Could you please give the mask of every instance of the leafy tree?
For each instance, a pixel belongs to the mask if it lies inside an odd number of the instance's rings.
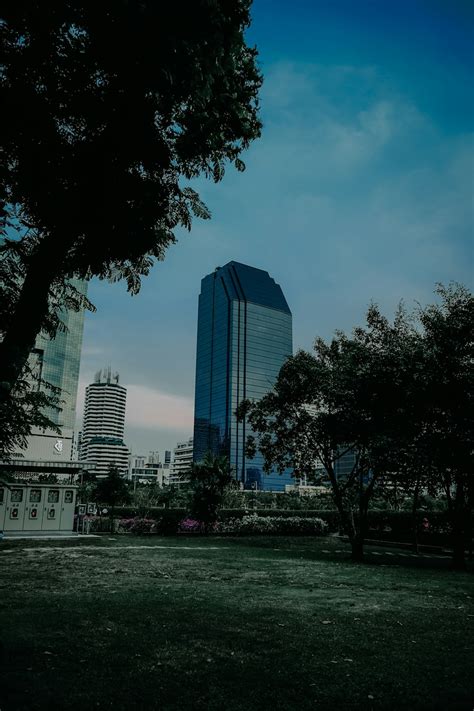
[[[301,351],[287,361],[282,368],[273,391],[257,402],[244,402],[238,412],[240,418],[246,417],[254,434],[249,437],[247,447],[249,456],[253,456],[257,447],[264,456],[267,470],[275,467],[281,472],[288,467],[294,468],[295,476],[306,475],[311,481],[317,464],[322,464],[330,481],[334,501],[340,515],[343,528],[351,541],[353,561],[362,560],[364,540],[367,532],[368,508],[376,484],[380,485],[394,468],[394,443],[411,435],[411,424],[404,406],[405,394],[409,390],[413,371],[414,347],[419,338],[401,307],[391,325],[374,305],[368,310],[366,327],[355,329],[351,338],[339,331],[329,344],[318,338],[315,343],[314,355]],[[350,462],[345,472],[341,474],[341,464]]]
[[[233,480],[229,463],[227,458],[221,456],[217,457],[207,452],[202,462],[192,464],[190,475],[190,482],[192,495],[191,508],[191,514],[204,524],[206,531],[217,519],[217,511],[223,501],[226,490]]]
[[[166,508],[185,508],[189,506],[190,498],[190,491],[188,483],[184,484],[170,484],[163,487],[160,491],[158,497],[158,505],[163,506]]]
[[[97,478],[95,472],[84,471],[80,476],[78,484],[77,495],[78,502],[85,503],[96,500]]]
[[[374,305],[368,310],[366,327],[354,329],[351,339],[339,331],[329,345],[319,338],[315,344],[315,355],[300,352],[283,366],[274,391],[257,403],[243,403],[239,415],[246,416],[255,434],[249,438],[248,451],[252,456],[257,446],[264,455],[267,468],[293,467],[296,473],[311,476],[316,460],[322,463],[329,477],[334,500],[351,543],[353,559],[361,559],[367,527],[367,510],[374,493],[391,496],[396,488],[411,496],[415,536],[420,495],[445,492],[453,533],[453,566],[464,569],[464,550],[470,531],[474,501],[473,431],[474,300],[471,293],[459,284],[436,288],[442,303],[418,309],[416,322],[400,306],[392,325]],[[343,477],[338,472],[340,461],[350,456],[352,465]]]
[[[111,524],[111,533],[113,531],[114,510],[118,503],[125,504],[130,502],[130,494],[128,486],[123,476],[117,467],[110,465],[107,477],[98,481],[95,491],[95,499],[99,504],[109,504],[109,513]]]
[[[149,516],[151,508],[155,507],[160,503],[162,490],[160,486],[155,484],[143,484],[135,487],[133,492],[131,495],[131,503],[137,510],[139,517],[146,518]]]
[[[460,284],[452,284],[447,287],[440,284],[436,290],[440,298],[440,303],[419,310],[419,316],[424,332],[424,376],[420,390],[420,400],[422,404],[422,419],[424,423],[419,443],[429,458],[431,469],[435,477],[434,482],[445,492],[453,533],[453,566],[457,569],[465,569],[464,552],[468,537],[472,535],[471,525],[474,500],[474,296]]]
[[[260,133],[261,125],[258,115],[258,93],[262,79],[256,63],[257,50],[246,45],[244,33],[250,23],[250,0],[186,0],[164,4],[152,0],[104,1],[80,0],[56,0],[40,5],[32,0],[5,0],[0,11],[2,136],[4,157],[0,171],[0,216],[4,237],[0,255],[10,277],[2,280],[0,301],[8,303],[0,327],[0,404],[8,414],[37,333],[48,328],[64,304],[61,298],[71,277],[125,279],[131,294],[139,292],[141,276],[148,274],[155,260],[164,258],[166,248],[175,241],[176,227],[191,228],[192,215],[206,219],[211,215],[189,182],[201,175],[218,182],[223,178],[227,160],[241,171],[245,167],[239,156]],[[15,281],[16,269],[22,280]]]

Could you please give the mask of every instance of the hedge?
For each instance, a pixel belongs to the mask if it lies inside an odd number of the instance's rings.
[[[404,511],[374,510],[369,512],[367,538],[405,542],[411,542],[413,535],[413,521],[411,512]],[[292,518],[319,519],[325,522],[330,533],[342,533],[340,517],[337,511],[317,510],[262,509],[258,508],[222,509],[218,512],[218,521],[223,524],[230,520],[238,520],[250,515],[282,519]],[[419,511],[417,515],[419,542],[434,545],[444,545],[450,542],[451,529],[448,512],[433,511],[427,512]],[[188,512],[185,508],[168,509],[155,507],[148,509],[147,518],[156,522],[156,530],[163,535],[173,535],[177,533],[180,521],[187,517]],[[138,511],[131,507],[117,507],[114,514],[121,519],[132,519],[139,518]],[[422,523],[425,518],[428,523],[427,527]],[[100,525],[96,525],[96,530],[100,530]]]
[[[308,536],[323,535],[327,533],[328,525],[319,518],[313,517],[280,517],[260,516],[253,514],[237,518],[232,518],[216,522],[206,533],[230,535],[303,535]],[[162,519],[136,518],[126,518],[118,520],[118,532],[129,532],[137,535],[150,534],[159,534],[164,532]],[[206,529],[201,522],[190,518],[185,518],[178,523],[177,530],[182,533],[205,533]]]

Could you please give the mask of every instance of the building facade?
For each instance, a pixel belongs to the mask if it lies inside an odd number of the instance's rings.
[[[60,390],[61,410],[48,408],[44,411],[50,420],[60,428],[59,434],[51,430],[40,430],[34,427],[28,440],[26,449],[16,451],[13,456],[23,456],[26,460],[39,461],[70,461],[73,457],[73,433],[75,424],[77,395],[84,323],[84,311],[62,311],[61,320],[65,327],[63,331],[59,329],[53,339],[42,332],[36,337],[35,346],[30,355],[29,362],[33,376],[30,387],[43,388],[41,380]],[[70,280],[76,289],[83,294],[87,294],[87,282],[80,280]]]
[[[178,442],[173,452],[173,460],[170,467],[169,483],[174,484],[184,483],[188,480],[187,475],[191,467],[193,460],[193,438],[189,438],[187,441]]]
[[[263,470],[263,457],[258,454],[253,460],[247,457],[245,451],[246,438],[251,432],[246,421],[238,422],[234,411],[244,399],[258,400],[272,389],[282,365],[292,353],[292,315],[280,286],[265,271],[233,261],[202,279],[199,301],[196,370],[194,435],[194,461],[200,461],[208,451],[227,456],[237,479],[247,488],[281,490],[292,480],[288,471],[281,476],[276,472],[265,474]]]
[[[120,385],[118,373],[112,374],[110,367],[96,373],[94,382],[86,387],[81,449],[81,459],[89,465],[94,465],[94,471],[98,477],[106,476],[110,466],[115,466],[121,471],[126,473],[128,469],[128,460],[129,452],[124,442],[125,415],[126,409],[126,388]]]

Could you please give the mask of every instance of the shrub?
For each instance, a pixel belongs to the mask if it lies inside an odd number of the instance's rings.
[[[119,531],[128,531],[136,535],[148,534],[157,532],[157,523],[154,519],[140,518],[135,518],[133,519],[121,519],[119,522]]]
[[[288,518],[319,519],[328,524],[329,532],[338,532],[340,529],[340,517],[338,511],[314,510],[306,510],[298,511],[286,509],[258,509],[253,510],[243,509],[221,509],[219,512],[219,520],[223,522],[230,519],[239,519],[250,514],[255,514],[261,517],[268,517],[281,519]]]
[[[204,524],[200,521],[189,517],[180,521],[178,525],[178,531],[186,533],[202,533],[204,530]]]
[[[325,535],[328,531],[328,524],[319,518],[295,517],[287,517],[289,518],[274,519],[277,521],[278,533],[290,535]]]
[[[315,517],[307,518],[298,516],[290,517],[260,516],[256,514],[245,515],[241,518],[229,519],[217,523],[216,532],[220,533],[238,535],[248,535],[261,534],[270,535],[274,534],[279,535],[323,535],[327,533],[328,529],[328,525],[320,519]]]

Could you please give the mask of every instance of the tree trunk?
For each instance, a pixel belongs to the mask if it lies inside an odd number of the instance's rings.
[[[363,562],[364,559],[363,552],[364,541],[362,537],[357,536],[351,540],[351,558],[353,562]]]
[[[420,553],[419,552],[418,545],[418,536],[417,513],[419,498],[419,479],[417,478],[413,497],[412,512],[412,523],[413,545],[413,549],[416,554]]]
[[[0,344],[0,403],[8,400],[10,394],[22,372],[35,342],[36,337],[41,330],[45,316],[48,311],[48,302],[51,285],[57,276],[69,247],[69,240],[63,239],[44,238],[30,260],[27,273],[3,340]]]
[[[455,534],[453,531],[453,545],[452,568],[454,570],[462,571],[466,570],[465,549],[465,540],[464,531],[457,531]]]
[[[111,506],[110,515],[110,533],[113,534],[114,534],[114,506]]]
[[[358,528],[355,522],[353,512],[349,513],[345,511],[342,505],[339,511],[344,531],[348,537],[351,545],[351,558],[353,562],[363,562],[363,551],[365,532],[364,522],[360,518]]]
[[[467,521],[463,482],[459,479],[456,483],[456,491],[454,499],[454,504],[451,510],[452,520],[452,537],[453,547],[452,568],[455,570],[466,570],[465,552],[466,534],[466,525]]]

